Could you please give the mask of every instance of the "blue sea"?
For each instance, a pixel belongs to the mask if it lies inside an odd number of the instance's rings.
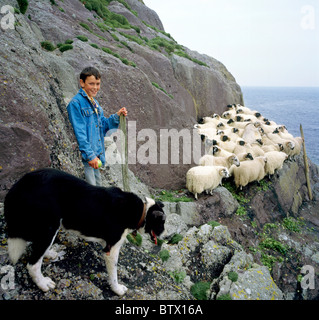
[[[242,87],[244,101],[244,105],[250,109],[259,111],[263,116],[280,124],[284,124],[293,136],[301,136],[300,131],[300,124],[302,124],[304,133],[307,156],[313,162],[319,165],[319,87]]]

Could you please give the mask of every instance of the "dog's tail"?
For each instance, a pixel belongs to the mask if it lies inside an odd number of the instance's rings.
[[[18,238],[8,238],[8,252],[10,259],[13,264],[16,264],[19,259],[25,251],[27,243],[24,239]]]

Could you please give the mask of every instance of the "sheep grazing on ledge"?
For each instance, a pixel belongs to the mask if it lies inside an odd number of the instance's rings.
[[[228,169],[233,165],[238,166],[236,167],[240,166],[240,162],[237,156],[236,155],[232,155],[226,158],[227,157],[217,157],[210,155],[204,155],[204,156],[200,158],[199,163],[200,166],[222,166],[227,168]]]
[[[274,174],[276,170],[277,170],[281,169],[285,160],[287,160],[288,156],[286,153],[282,152],[272,151],[273,152],[269,152],[265,153],[266,159],[267,157],[267,162],[265,166],[266,175],[267,173],[269,176]]]
[[[293,140],[293,141],[295,145],[294,149],[289,152],[288,157],[289,159],[293,159],[294,157],[295,156],[300,154],[301,153],[301,149],[303,145],[304,141],[302,138],[303,137],[295,137]]]
[[[212,194],[213,189],[221,185],[223,178],[229,178],[229,172],[226,167],[218,166],[196,166],[188,170],[186,177],[186,186],[188,190],[194,194],[197,201],[198,199],[198,195],[205,191],[208,193]]]
[[[204,185],[211,174],[213,169],[222,167],[228,170],[227,175],[233,176],[236,186],[241,188],[254,181],[260,181],[266,174],[271,175],[281,168],[287,157],[290,161],[296,155],[300,154],[303,141],[301,137],[293,137],[284,125],[279,125],[274,121],[264,118],[258,111],[250,109],[239,104],[227,105],[227,110],[221,116],[214,114],[209,117],[204,117],[195,125],[205,144],[205,155],[201,158],[199,163],[201,168],[196,167],[189,170],[187,174],[187,188],[195,194],[196,199],[198,194],[206,190],[211,192],[213,189],[210,184]],[[220,176],[215,180],[222,180]]]
[[[233,171],[234,179],[236,187],[242,189],[242,187],[244,187],[249,183],[254,181],[258,181],[262,180],[265,176],[266,175],[265,170],[265,165],[267,161],[267,157],[258,157],[254,159],[254,160],[242,162],[240,167],[235,167]]]

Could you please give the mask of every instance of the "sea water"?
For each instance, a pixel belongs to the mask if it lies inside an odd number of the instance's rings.
[[[265,117],[276,122],[276,123],[285,125],[290,133],[294,136],[301,136],[300,129],[300,124],[302,124],[304,133],[307,156],[313,162],[319,165],[319,87],[242,87],[244,101],[244,105],[250,109],[259,111]]]

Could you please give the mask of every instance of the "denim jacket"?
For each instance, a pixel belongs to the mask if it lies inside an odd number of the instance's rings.
[[[119,116],[115,113],[108,118],[104,117],[102,108],[99,105],[95,99],[97,110],[97,114],[92,103],[89,99],[85,91],[81,88],[76,96],[75,95],[69,104],[68,103],[67,109],[70,121],[72,125],[79,147],[79,149],[82,155],[82,160],[86,162],[93,160],[95,157],[99,157],[103,165],[106,163],[105,154],[104,138],[107,132],[112,129],[117,129],[119,125]]]

